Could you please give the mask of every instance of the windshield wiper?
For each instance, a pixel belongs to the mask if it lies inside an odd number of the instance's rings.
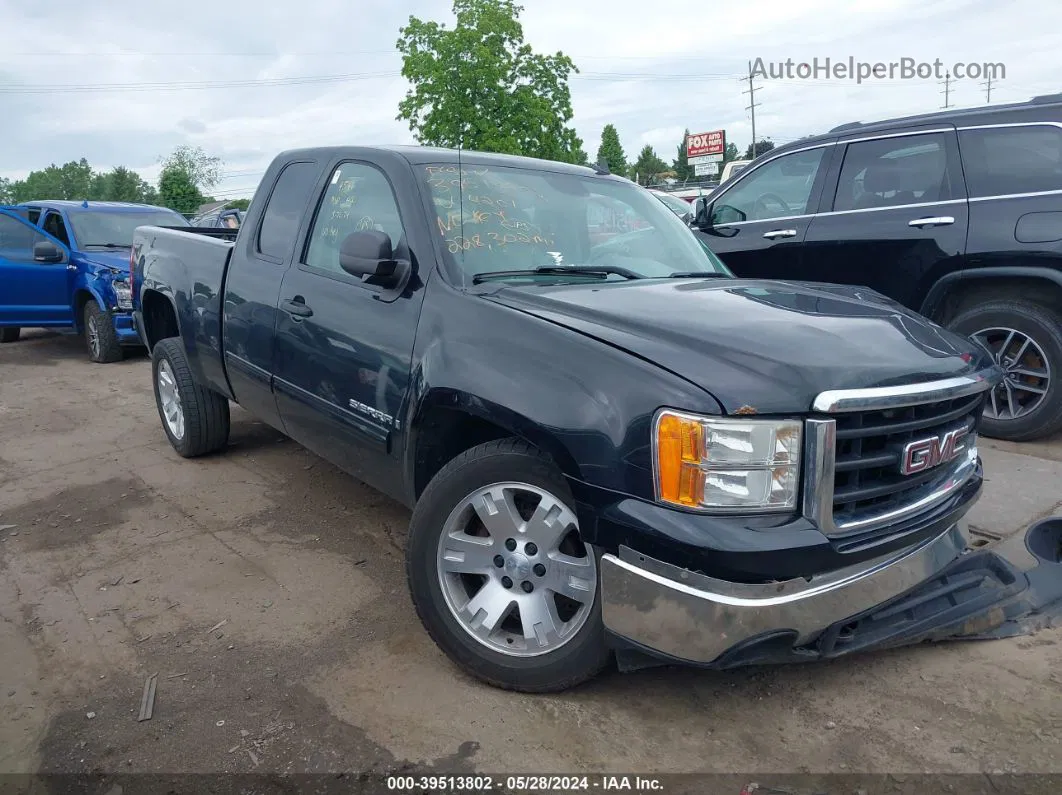
[[[131,248],[133,244],[122,244],[109,242],[107,243],[93,243],[83,244],[83,248],[95,247],[111,249],[126,248]]]
[[[668,278],[731,278],[729,274],[716,271],[688,271],[686,272],[676,272],[669,275]]]
[[[644,277],[637,273],[628,269],[616,266],[602,265],[573,265],[569,266],[543,266],[532,269],[487,272],[474,274],[472,280],[474,285],[488,280],[533,275],[558,275],[575,274],[593,278],[606,279],[608,275],[618,275],[628,279],[640,279]]]

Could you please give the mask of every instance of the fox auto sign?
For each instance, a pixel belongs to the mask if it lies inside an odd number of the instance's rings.
[[[725,151],[725,130],[718,130],[702,133],[689,135],[686,142],[688,158],[699,157],[707,155],[723,155]]]

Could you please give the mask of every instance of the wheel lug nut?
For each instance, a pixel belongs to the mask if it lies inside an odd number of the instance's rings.
[[[494,565],[499,568],[503,568],[505,563],[504,557],[500,555],[496,555],[493,559]]]
[[[521,586],[522,590],[527,593],[531,593],[534,589],[533,584],[529,581],[522,581]]]
[[[525,545],[525,550],[526,554],[532,556],[536,555],[538,550],[537,545],[531,542]]]
[[[545,575],[546,569],[544,565],[540,563],[534,565],[533,569],[534,575],[541,577]]]
[[[511,551],[515,551],[517,544],[514,538],[510,538],[505,541],[505,546],[507,550]]]
[[[507,576],[503,576],[501,582],[504,588],[508,589],[513,586],[513,582],[511,578]]]

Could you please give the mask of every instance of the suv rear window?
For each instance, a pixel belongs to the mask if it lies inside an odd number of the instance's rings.
[[[1032,125],[1026,126],[960,130],[959,135],[960,151],[970,197],[984,197],[1062,189],[1062,129],[1052,125]]]
[[[921,134],[917,135],[892,137],[849,144],[845,154],[833,208],[837,211],[863,210],[945,200],[950,198],[947,175],[947,156],[944,136],[939,134]]]

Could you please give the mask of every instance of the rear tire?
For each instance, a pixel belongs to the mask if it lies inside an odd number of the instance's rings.
[[[113,321],[110,315],[102,310],[95,300],[89,300],[85,305],[83,317],[86,341],[91,361],[99,363],[113,363],[123,359],[123,352],[118,340]]]
[[[158,342],[152,352],[153,385],[157,408],[164,431],[174,449],[183,457],[190,458],[221,450],[227,445],[230,429],[230,413],[228,399],[197,384],[193,379],[182,342],[179,338],[167,338]]]
[[[21,328],[17,327],[6,328],[0,329],[0,343],[9,343],[17,341],[20,336]]]
[[[948,326],[951,330],[976,339],[989,348],[997,362],[1009,375],[993,392],[981,422],[980,431],[984,436],[1011,441],[1024,441],[1038,439],[1062,430],[1062,314],[1029,301],[1000,299],[973,306],[960,313]]]
[[[517,438],[480,444],[453,459],[432,479],[417,503],[411,521],[407,549],[407,578],[416,611],[430,636],[452,661],[470,674],[496,687],[526,692],[557,692],[593,678],[610,660],[601,614],[598,552],[580,541],[569,485],[547,455]],[[486,514],[491,528],[481,521]]]

